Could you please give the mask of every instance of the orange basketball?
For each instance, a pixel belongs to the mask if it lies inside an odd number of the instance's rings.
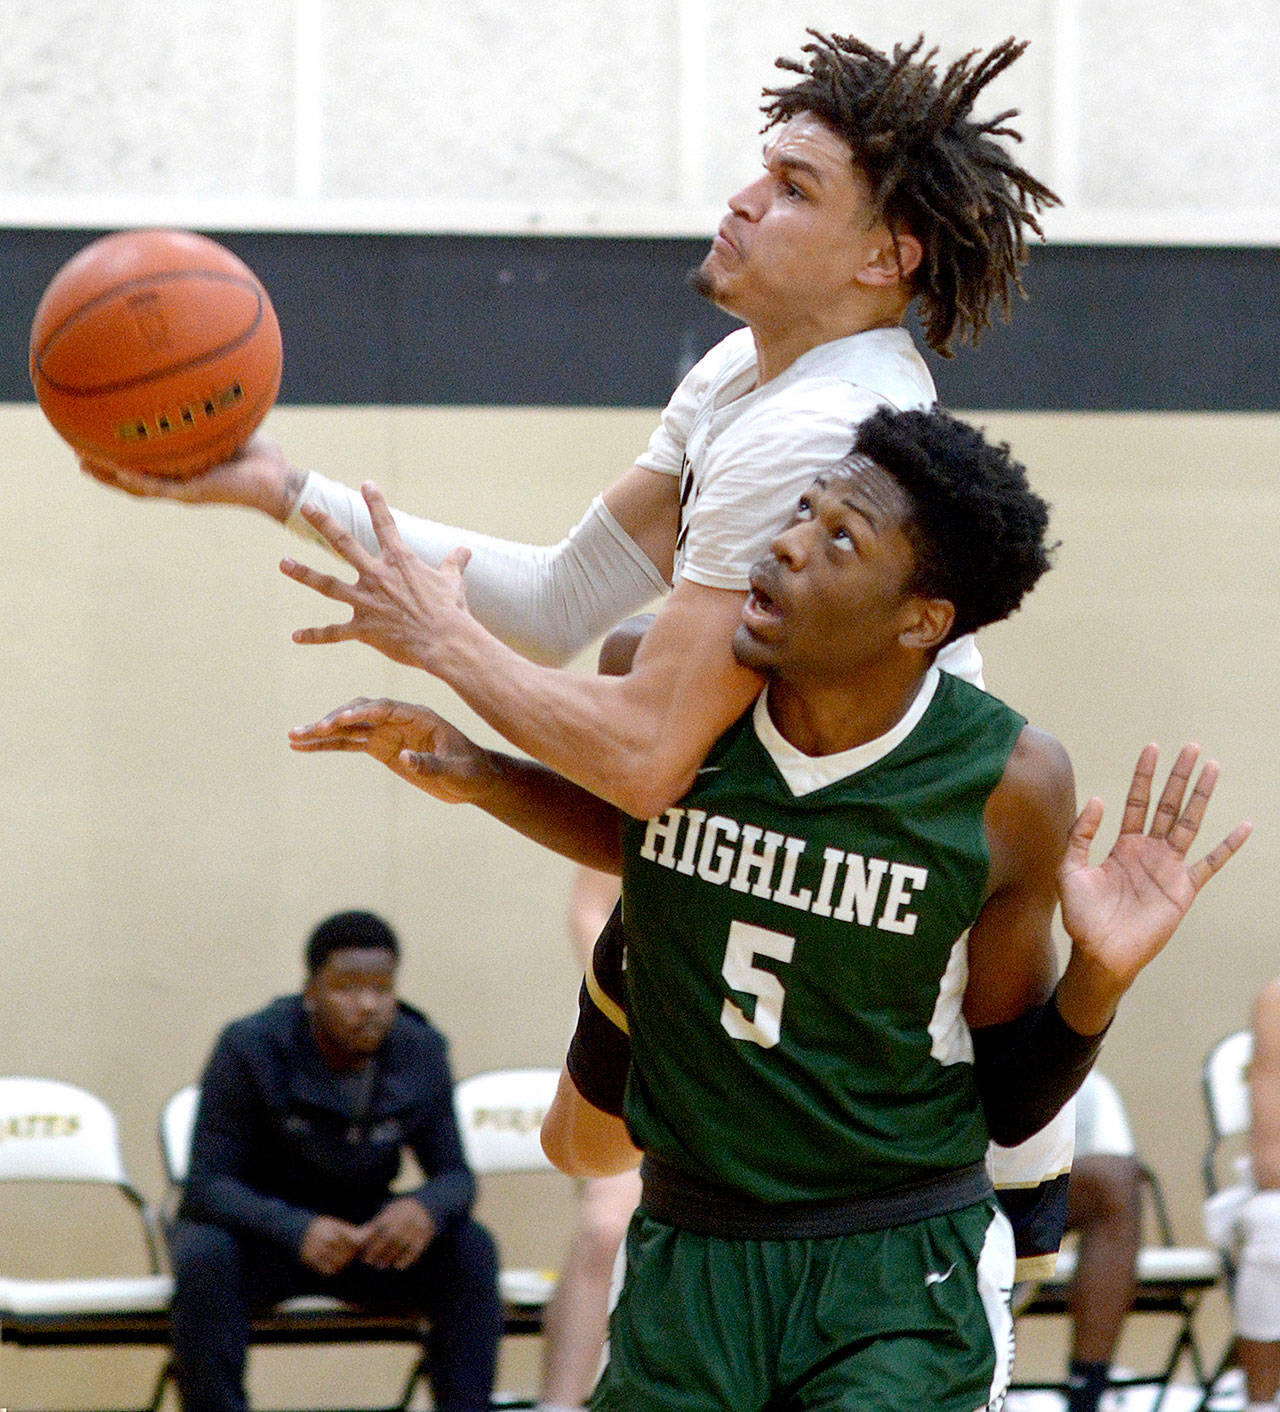
[[[278,321],[265,289],[247,265],[219,243],[198,234],[174,230],[141,230],[110,234],[81,249],[53,277],[36,310],[30,337],[30,375],[39,404],[57,432],[80,453],[150,474],[185,479],[236,453],[265,417],[278,393],[282,369],[282,347]]]

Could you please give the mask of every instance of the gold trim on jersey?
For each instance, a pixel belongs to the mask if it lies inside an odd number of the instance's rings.
[[[629,1036],[630,1032],[625,1009],[604,992],[595,976],[592,968],[588,967],[585,973],[584,979],[590,998],[598,1010],[620,1031]]]

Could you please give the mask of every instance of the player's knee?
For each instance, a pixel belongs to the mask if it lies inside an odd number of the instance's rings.
[[[240,1249],[236,1237],[226,1229],[210,1224],[183,1221],[176,1225],[170,1243],[176,1289],[181,1293],[192,1294],[202,1290],[224,1290],[240,1277]]]

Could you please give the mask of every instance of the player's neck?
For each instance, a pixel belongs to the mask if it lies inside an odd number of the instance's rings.
[[[364,1052],[353,1052],[338,1042],[320,1026],[312,1015],[310,1026],[312,1037],[321,1056],[330,1069],[337,1073],[353,1073],[365,1068],[374,1056]]]
[[[896,668],[862,675],[853,689],[847,681],[836,683],[806,680],[801,682],[772,678],[769,685],[768,708],[773,725],[788,742],[807,756],[822,756],[844,752],[866,744],[890,732],[909,711],[925,680],[929,663],[915,657]]]
[[[759,326],[753,323],[751,329],[756,348],[757,370],[756,386],[761,386],[779,376],[803,355],[818,346],[871,330],[898,327],[902,320],[902,311],[867,307],[852,316],[824,318],[805,323],[782,326]]]

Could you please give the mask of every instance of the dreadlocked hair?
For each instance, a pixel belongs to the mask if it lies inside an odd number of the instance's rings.
[[[1008,444],[989,444],[980,431],[935,407],[929,411],[894,411],[883,407],[858,426],[853,451],[873,461],[905,490],[911,509],[902,528],[913,548],[916,565],[911,591],[949,600],[956,610],[950,637],[954,638],[1010,616],[1050,565],[1053,547],[1045,542],[1050,506],[1030,487],[1024,466],[1012,458]]]
[[[1019,57],[1027,45],[1008,38],[983,56],[974,50],[954,62],[938,77],[934,64],[937,48],[923,52],[923,35],[909,46],[895,45],[891,58],[853,37],[828,35],[809,29],[814,42],[803,46],[808,62],[779,57],[776,67],[804,75],[793,87],[764,89],[765,131],[803,112],[813,112],[853,147],[856,163],[871,184],[876,214],[886,219],[893,233],[908,232],[921,241],[924,259],[912,277],[925,339],[940,355],[951,356],[956,337],[977,344],[995,305],[1007,322],[1015,295],[1026,297],[1019,270],[1027,258],[1027,230],[1044,239],[1036,214],[1060,199],[1016,162],[998,139],[1021,141],[1020,133],[1006,125],[1018,110],[1009,109],[982,123],[971,117],[972,104],[986,85]]]

